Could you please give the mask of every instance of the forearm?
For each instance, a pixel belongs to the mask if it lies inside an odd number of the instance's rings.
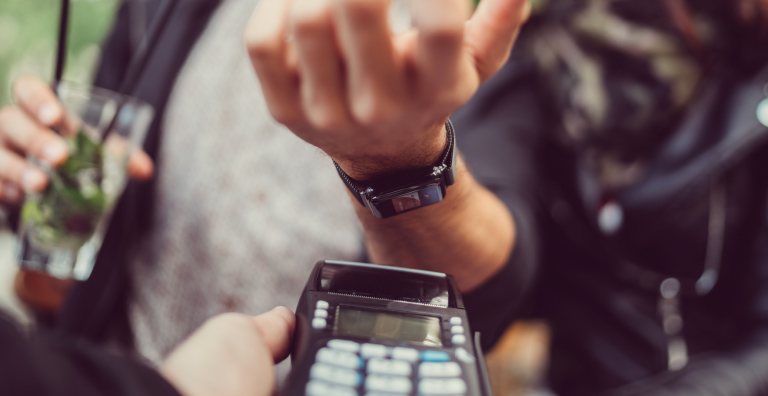
[[[448,116],[471,98],[482,83],[495,74],[506,62],[520,27],[531,11],[527,0],[484,0],[472,15],[465,0],[423,1],[411,9],[414,30],[394,36],[389,23],[389,2],[384,0],[347,2],[297,0],[292,3],[263,0],[256,9],[244,35],[251,59],[271,114],[305,141],[320,148],[333,159],[348,176],[361,183],[434,164],[445,146],[445,134],[440,130]],[[457,164],[458,179],[442,202],[385,220],[377,220],[360,206],[358,212],[367,234],[367,241],[373,261],[384,264],[439,270],[454,274],[463,290],[468,291],[480,285],[503,266],[512,249],[514,226],[510,215],[502,203],[475,182],[462,164]]]
[[[366,243],[372,262],[385,265],[391,265],[450,273],[454,276],[462,292],[469,292],[481,285],[502,268],[506,264],[514,246],[515,229],[513,218],[503,203],[490,192],[475,181],[459,156],[455,185],[448,187],[445,199],[440,203],[386,219],[378,219],[367,209],[354,202],[355,208],[366,233]]]

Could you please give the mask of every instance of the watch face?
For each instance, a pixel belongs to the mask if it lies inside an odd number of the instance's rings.
[[[418,191],[410,193],[391,199],[395,212],[399,213],[422,206]]]
[[[381,216],[380,217],[384,218],[419,208],[431,205],[442,201],[444,196],[442,188],[439,184],[431,184],[414,190],[404,191],[401,193],[372,204],[377,210]]]

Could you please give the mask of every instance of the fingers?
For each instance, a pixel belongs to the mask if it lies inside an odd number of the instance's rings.
[[[288,28],[288,17],[291,4],[291,0],[264,0],[259,2],[246,28],[244,39],[254,68],[260,81],[262,90],[271,114],[278,121],[290,127],[300,125],[304,119],[299,105],[300,101],[297,77],[293,71],[288,67],[288,46],[286,39]]]
[[[138,181],[142,181],[150,179],[154,173],[154,164],[151,158],[142,150],[137,150],[131,154],[128,165],[128,173],[130,178]]]
[[[58,165],[64,162],[68,155],[68,149],[66,144],[62,138],[49,129],[39,124],[29,117],[28,114],[17,107],[8,107],[0,110],[0,140],[14,148],[24,153],[33,155],[54,165]]]
[[[292,311],[284,307],[278,307],[268,312],[253,318],[253,322],[261,336],[262,340],[274,357],[276,363],[281,361],[286,358],[289,352],[295,325],[295,317]]]
[[[47,84],[38,78],[29,76],[22,76],[14,83],[13,90],[19,107],[25,111],[31,118],[37,121],[43,126],[52,127],[57,125],[62,121],[64,114],[63,108],[58,101],[55,94]]]
[[[44,172],[34,167],[21,157],[15,153],[9,150],[0,150],[0,178],[4,186],[9,185],[20,186],[27,191],[39,191],[43,189],[47,183],[47,177]]]
[[[7,181],[0,181],[0,201],[2,201],[11,204],[15,204],[20,202],[23,197],[23,193],[17,184]]]
[[[464,26],[469,13],[469,3],[465,0],[422,0],[412,3],[412,14],[415,26],[418,30],[418,42],[416,50],[416,62],[419,73],[420,89],[425,91],[434,98],[442,99],[446,93],[455,92],[454,86],[462,79],[462,73],[468,71],[463,68],[466,64],[463,58],[464,52]],[[462,97],[453,99],[462,102],[454,104],[457,106],[467,99]]]
[[[2,185],[1,199],[7,202],[18,202],[21,195],[17,193],[21,187],[26,191],[41,191],[47,183],[47,177],[45,173],[28,162],[20,155],[16,151],[26,154],[30,154],[47,161],[54,165],[58,165],[66,159],[68,152],[67,146],[62,139],[50,130],[31,119],[29,115],[18,107],[6,107],[0,111],[0,181]]]
[[[364,126],[388,121],[397,114],[396,109],[403,105],[407,93],[402,64],[402,60],[396,57],[388,20],[388,0],[335,0],[335,13],[342,53],[346,61],[348,98],[351,112],[354,118]]]
[[[528,0],[482,0],[473,16],[467,24],[466,28],[465,43],[474,58],[477,71],[481,81],[485,81],[503,66],[507,59],[520,28],[530,14],[530,4]]]
[[[318,128],[330,131],[342,129],[349,126],[352,121],[347,108],[342,75],[342,66],[336,42],[329,0],[295,0],[292,8],[290,25],[296,47],[301,81],[301,94],[302,106],[309,122]]]

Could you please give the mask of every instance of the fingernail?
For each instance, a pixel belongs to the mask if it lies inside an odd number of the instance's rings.
[[[26,191],[35,191],[45,183],[45,174],[41,171],[37,169],[28,169],[23,172],[21,180],[23,189]]]
[[[50,125],[54,124],[57,120],[59,116],[59,108],[53,103],[44,103],[40,108],[38,113],[39,121],[46,125]]]
[[[18,186],[11,183],[7,183],[3,188],[3,193],[7,201],[16,202],[21,199],[21,192]]]
[[[42,158],[56,165],[66,157],[68,153],[68,149],[65,143],[59,140],[54,140],[47,143],[43,146],[42,153]]]

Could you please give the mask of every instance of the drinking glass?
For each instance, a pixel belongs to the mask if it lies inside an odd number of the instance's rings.
[[[45,171],[50,181],[44,191],[26,194],[21,213],[21,225],[17,241],[17,259],[22,269],[43,272],[60,279],[86,280],[90,275],[106,232],[113,209],[128,181],[128,161],[131,154],[140,147],[153,116],[152,106],[134,98],[104,89],[62,82],[58,85],[57,94],[65,109],[65,120],[57,130],[66,141],[69,149],[69,158],[56,168],[32,156],[27,159]]]

